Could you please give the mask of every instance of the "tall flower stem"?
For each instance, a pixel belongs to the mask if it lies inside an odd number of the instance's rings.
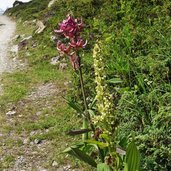
[[[95,132],[95,129],[93,124],[92,124],[90,116],[88,110],[88,105],[86,99],[85,90],[84,86],[83,75],[81,65],[81,60],[79,56],[78,55],[79,61],[79,67],[78,71],[79,69],[79,73],[81,88],[83,99],[85,111],[84,110],[85,114],[83,116],[83,129],[87,129],[90,123],[90,126],[93,132]],[[82,139],[84,140],[88,139],[88,133],[84,133]]]

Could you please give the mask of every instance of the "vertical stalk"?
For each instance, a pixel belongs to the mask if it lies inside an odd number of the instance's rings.
[[[88,113],[88,107],[86,99],[84,85],[82,71],[81,65],[79,64],[79,72],[80,80],[81,88],[83,99],[85,111],[85,115],[83,115],[83,129],[87,129],[88,127],[88,117],[87,119]],[[88,133],[84,133],[86,134],[83,134],[82,139],[84,140],[88,139]],[[79,58],[79,62],[80,64],[80,56]]]
[[[90,116],[88,112],[88,105],[86,99],[84,84],[82,71],[81,64],[81,60],[79,56],[78,55],[79,61],[78,59],[79,63],[79,72],[80,80],[81,88],[83,99],[85,111],[85,114],[83,116],[83,129],[88,129],[88,125],[90,124],[90,126],[93,132],[95,132],[95,129],[93,124],[92,124]],[[84,133],[82,139],[84,140],[88,139],[88,133]]]

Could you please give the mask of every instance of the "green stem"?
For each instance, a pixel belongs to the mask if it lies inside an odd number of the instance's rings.
[[[79,58],[79,71],[80,81],[82,94],[83,98],[85,111],[85,115],[83,117],[83,129],[88,129],[88,125],[90,124],[90,126],[93,132],[95,132],[95,129],[93,124],[92,124],[90,116],[88,110],[88,105],[86,99],[84,84],[82,71],[80,57]],[[84,133],[82,139],[84,140],[88,139],[88,133]]]
[[[86,99],[84,85],[82,72],[81,65],[79,68],[79,73],[80,79],[81,89],[83,98],[85,111],[85,116],[83,116],[83,129],[88,129],[88,120],[87,115],[88,111],[88,107]],[[82,139],[84,140],[88,139],[88,133],[84,133],[86,134],[83,134]]]

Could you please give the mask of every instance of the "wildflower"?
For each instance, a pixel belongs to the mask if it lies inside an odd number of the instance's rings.
[[[62,53],[68,56],[73,67],[76,70],[80,68],[80,58],[77,54],[77,51],[81,48],[85,48],[87,41],[85,41],[81,38],[80,34],[84,27],[84,25],[82,21],[82,19],[74,19],[71,15],[67,15],[66,19],[62,21],[59,25],[59,30],[55,30],[55,32],[60,34],[64,35],[64,37],[69,39],[67,45],[64,44],[59,41],[58,40],[57,46],[57,50],[58,50]]]
[[[69,58],[73,68],[76,70],[78,70],[80,66],[80,61],[78,56],[74,53],[73,53],[69,55]]]
[[[63,19],[63,22],[59,24],[60,29],[59,30],[55,30],[55,32],[60,33],[61,33],[67,38],[73,38],[80,35],[80,33],[84,27],[84,25],[82,21],[83,20],[75,19],[70,15],[67,15],[67,17],[64,21]]]
[[[96,44],[93,50],[94,65],[95,75],[96,89],[96,93],[97,107],[100,114],[100,116],[96,116],[94,119],[95,124],[96,123],[101,122],[106,122],[107,118],[109,118],[112,114],[112,108],[113,110],[112,103],[112,97],[107,89],[107,87],[105,79],[106,79],[105,72],[105,65],[102,58],[100,54],[101,50],[101,49],[99,45],[100,44]]]
[[[72,39],[70,43],[69,44],[70,46],[76,49],[80,48],[84,48],[86,46],[87,42],[87,40],[85,41],[79,37],[80,38],[77,38],[76,42],[75,39]]]
[[[60,42],[58,42],[57,45],[57,50],[59,50],[59,51],[68,55],[71,49],[71,48],[70,44],[67,48],[66,45]]]

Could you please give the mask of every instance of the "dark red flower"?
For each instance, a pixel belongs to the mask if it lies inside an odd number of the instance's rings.
[[[79,38],[77,38],[76,42],[75,39],[72,39],[70,43],[69,41],[69,45],[74,48],[76,49],[80,48],[84,48],[86,46],[87,42],[87,39],[85,42],[83,39]]]
[[[70,54],[69,57],[71,63],[73,68],[76,70],[78,70],[80,68],[80,64],[79,57],[74,53],[72,54]]]
[[[68,47],[64,46],[66,45],[60,42],[58,42],[57,45],[57,50],[59,50],[59,51],[64,53],[68,55],[71,49],[71,48],[70,44]]]
[[[69,14],[65,20],[63,20],[63,22],[59,24],[59,28],[60,26],[59,30],[55,30],[55,32],[60,33],[61,33],[67,38],[72,38],[78,35],[79,35],[79,34],[82,30],[84,26],[84,24],[83,24],[81,19],[79,24],[79,19],[75,19],[70,15]]]
[[[82,19],[74,19],[71,15],[67,15],[66,19],[62,21],[63,22],[59,24],[59,30],[55,30],[55,32],[63,35],[67,38],[69,39],[68,45],[63,44],[62,42],[58,41],[57,45],[57,49],[64,54],[66,54],[69,58],[74,69],[76,69],[76,70],[80,68],[80,60],[78,55],[77,57],[77,53],[76,53],[78,49],[86,47],[87,41],[85,41],[81,38],[80,34],[84,27],[84,25],[82,21]]]

